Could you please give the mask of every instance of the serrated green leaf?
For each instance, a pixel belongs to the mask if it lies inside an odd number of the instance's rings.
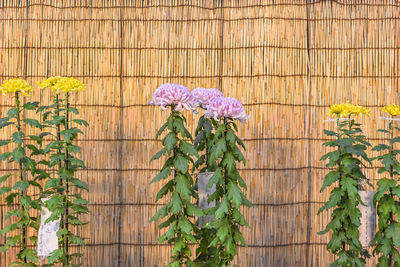
[[[172,192],[173,188],[173,182],[172,180],[170,181],[163,186],[157,194],[156,197],[156,201],[158,201],[160,199],[170,191]]]
[[[11,142],[11,140],[0,140],[0,146],[4,146],[10,144]]]
[[[186,158],[179,154],[174,159],[174,165],[175,169],[183,173],[186,173],[188,171],[189,163],[188,165],[188,160]]]
[[[229,212],[229,206],[230,206],[228,201],[226,197],[223,197],[223,198],[218,208],[215,213],[215,218],[218,219],[223,218],[224,216],[224,214],[228,214]]]
[[[194,156],[198,158],[199,156],[196,150],[193,146],[193,145],[188,143],[185,141],[181,140],[179,145],[182,152],[188,155]]]
[[[53,251],[52,251],[50,255],[47,259],[48,260],[48,264],[52,264],[56,261],[62,258],[64,254],[63,250],[61,249],[57,249]]]
[[[169,167],[165,168],[149,183],[151,184],[157,181],[159,181],[165,179],[171,175],[171,168],[167,168]]]
[[[172,195],[171,208],[171,212],[176,215],[177,214],[182,210],[182,202],[180,197],[177,192],[173,192]]]
[[[163,142],[162,142],[166,149],[169,155],[177,143],[177,138],[173,132],[169,132],[163,140]]]
[[[187,178],[183,175],[180,174],[175,177],[175,191],[180,195],[181,199],[184,199],[188,201],[190,200],[191,191],[191,187],[189,182]]]
[[[73,119],[73,123],[74,122],[80,125],[89,126],[89,123],[84,120],[80,119]]]
[[[234,205],[238,208],[239,208],[242,203],[242,198],[241,196],[242,192],[237,185],[232,182],[229,182],[227,187],[228,193],[228,195],[227,196],[229,200],[231,200]]]
[[[0,177],[0,183],[7,181],[7,179],[13,174],[7,174]]]
[[[33,127],[35,127],[41,129],[42,129],[42,126],[38,120],[29,118],[25,118],[27,119],[23,119],[24,122],[29,125]]]
[[[338,171],[330,171],[325,177],[323,186],[321,188],[320,192],[321,192],[327,187],[331,185],[339,179],[340,175]]]

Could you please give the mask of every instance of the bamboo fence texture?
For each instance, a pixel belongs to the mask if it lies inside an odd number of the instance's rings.
[[[321,146],[325,139],[322,128],[332,128],[334,123],[324,122],[329,105],[347,100],[371,108],[371,117],[360,119],[372,145],[384,140],[376,130],[388,122],[378,119],[381,114],[379,108],[387,104],[399,103],[400,2],[379,0],[359,1],[332,0],[328,1],[243,0],[239,1],[166,0],[144,1],[110,0],[63,1],[41,0],[1,0],[0,5],[0,78],[23,77],[33,84],[46,77],[56,75],[77,77],[87,85],[87,91],[76,95],[73,103],[90,124],[79,141],[87,168],[79,172],[79,178],[89,183],[89,223],[80,230],[88,237],[83,266],[161,266],[169,261],[171,245],[155,243],[160,232],[149,219],[161,205],[155,202],[155,193],[161,185],[148,183],[161,167],[161,160],[149,164],[149,159],[161,146],[160,141],[153,138],[168,114],[148,104],[156,87],[165,82],[181,83],[190,88],[201,87],[220,88],[225,95],[241,99],[251,117],[247,125],[240,124],[240,134],[248,148],[245,154],[247,165],[239,167],[249,186],[247,194],[255,207],[243,210],[251,228],[243,229],[248,246],[240,248],[235,261],[239,266],[326,266],[334,259],[326,250],[327,236],[316,235],[329,221],[330,214],[326,213],[317,216],[317,211],[328,196],[328,192],[318,192],[327,170],[319,159],[327,150]],[[6,266],[15,259],[15,250],[0,254],[0,266]],[[49,91],[40,91],[37,86],[32,98],[46,103],[50,101]],[[4,199],[0,198],[0,227],[10,223],[4,218],[7,210]],[[4,114],[12,103],[9,98],[1,96],[0,116]],[[374,183],[379,177],[376,164],[365,170]],[[0,166],[0,175],[17,168],[3,162]],[[186,113],[193,133],[198,116]],[[368,260],[368,266],[375,266],[375,257]],[[2,137],[10,133],[2,131]]]

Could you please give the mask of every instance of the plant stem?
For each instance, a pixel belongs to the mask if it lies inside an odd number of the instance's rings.
[[[17,91],[15,94],[15,102],[17,110],[18,110],[17,115],[17,128],[18,132],[21,132],[21,120],[20,116],[21,110],[20,105],[19,94]],[[22,227],[22,237],[21,235],[22,250],[25,250],[27,246],[27,231],[25,223]],[[23,172],[23,165],[21,159],[19,162],[19,177],[21,181],[24,181]],[[19,192],[20,204],[20,209],[21,207],[24,214],[24,217],[26,211],[24,205],[21,204],[21,199],[25,194],[25,192],[20,190]],[[24,145],[19,145],[24,151],[24,156],[25,154],[25,150]],[[25,256],[24,261],[27,264],[27,260]]]
[[[64,223],[65,221],[65,226],[64,228],[68,231],[69,225],[68,220],[69,212],[68,208],[69,192],[69,180],[68,175],[66,175],[65,188],[66,186],[65,195],[65,201],[64,206],[65,210],[64,212],[65,216]],[[65,106],[65,114],[64,129],[67,130],[69,129],[69,110],[68,112],[69,104],[69,93],[66,93],[65,100],[66,101]],[[63,264],[68,264],[69,256],[68,254],[69,250],[69,246],[68,233],[65,236],[64,241],[65,263]],[[68,158],[68,145],[70,144],[66,141],[64,145],[65,147],[64,166],[66,171],[68,171],[68,167],[69,163]]]
[[[389,123],[390,135],[390,140],[392,140],[394,136],[393,122],[391,122]],[[393,164],[391,164],[390,169],[390,176],[393,181],[394,178],[394,171]],[[393,161],[395,158],[393,154],[394,148],[394,144],[392,143],[390,147],[390,153]],[[393,217],[393,213],[391,210],[389,217],[390,224],[393,223],[394,219]],[[389,253],[389,266],[392,266],[392,253]],[[393,198],[392,188],[390,188],[390,196]]]

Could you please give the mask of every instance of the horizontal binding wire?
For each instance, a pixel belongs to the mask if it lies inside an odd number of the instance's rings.
[[[298,50],[307,51],[306,47],[283,46],[269,45],[257,45],[253,46],[223,47],[123,47],[101,46],[92,46],[94,47],[86,46],[29,46],[25,47],[19,46],[1,46],[0,49],[6,49],[4,50],[13,49],[44,49],[49,50],[84,49],[94,49],[101,50],[99,49],[110,50],[144,50],[177,51],[204,51],[219,51],[227,50],[256,49],[266,48],[275,49],[283,49]],[[348,51],[357,50],[400,50],[400,47],[311,47],[307,50],[329,50]]]
[[[164,76],[160,75],[105,75],[85,75],[61,74],[61,76],[72,76],[78,78],[142,78],[165,79],[214,79],[222,77],[223,78],[250,78],[265,77],[263,78],[274,77],[282,78],[289,77],[308,77],[308,74],[263,74],[241,75],[205,75],[201,76],[179,75]],[[400,78],[400,75],[334,75],[316,74],[314,75],[309,75],[313,78],[342,78],[346,79],[359,78]],[[0,76],[0,78],[24,78],[23,75],[8,75],[4,74]],[[31,74],[24,76],[30,78],[42,78],[49,77],[46,75],[32,75]]]
[[[271,207],[292,206],[296,205],[315,204],[325,204],[325,202],[319,201],[298,201],[300,202],[279,203],[253,203],[253,206],[257,206],[266,207],[270,206]],[[163,206],[167,204],[168,203],[90,203],[83,206],[113,206],[111,207],[118,206]],[[12,205],[8,206],[7,204],[1,203],[0,202],[0,206],[5,207],[14,207],[19,205],[19,203],[15,203]]]
[[[243,171],[280,171],[303,170],[311,169],[324,170],[331,170],[332,168],[325,167],[319,166],[302,166],[298,167],[294,167],[276,168],[261,167],[257,168],[239,168],[236,170]],[[85,172],[86,171],[114,171],[118,172],[139,171],[157,171],[157,172],[161,171],[161,169],[153,168],[129,168],[125,169],[111,168],[87,168],[83,169],[77,169],[77,171]],[[16,168],[0,168],[0,171],[18,171],[18,169]],[[382,167],[380,166],[375,166],[369,167],[362,167],[365,169],[378,169]],[[51,169],[42,169],[49,172],[55,170]],[[378,179],[368,179],[371,180],[380,180]]]
[[[13,8],[24,8],[37,6],[44,7],[48,7],[58,9],[77,9],[81,8],[100,9],[108,9],[131,8],[139,9],[156,8],[181,8],[185,7],[192,8],[198,8],[206,10],[231,9],[254,8],[258,8],[284,6],[291,6],[300,7],[309,5],[313,5],[325,2],[327,0],[315,0],[308,2],[304,3],[294,2],[276,3],[270,4],[260,4],[246,5],[240,6],[226,5],[211,7],[204,6],[187,3],[188,4],[167,5],[163,4],[155,5],[130,6],[126,5],[104,6],[91,6],[87,5],[73,6],[57,6],[49,4],[39,3],[31,3],[27,5],[13,6],[6,6],[0,7],[0,9]],[[330,2],[332,2],[342,6],[355,6],[353,5],[372,7],[400,7],[400,4],[390,3],[370,3],[360,2],[348,3],[348,1],[331,0]]]
[[[243,103],[243,106],[249,106],[270,105],[286,106],[293,107],[304,107],[325,108],[329,107],[334,104],[319,104],[297,103],[291,103],[271,102],[261,102],[257,103]],[[120,108],[142,107],[152,107],[156,108],[158,107],[153,105],[147,104],[129,104],[121,106],[122,105],[104,104],[83,104],[77,103],[79,104],[71,104],[71,106],[76,107],[99,107]],[[386,105],[364,104],[360,104],[365,107],[370,108],[381,108],[385,106]],[[0,107],[14,107],[13,105],[7,104],[0,104]]]
[[[244,138],[241,140],[247,142],[256,141],[333,141],[336,139],[322,138],[299,137],[261,137],[259,138]],[[145,141],[145,142],[149,141],[154,142],[162,142],[162,139],[140,138],[117,138],[115,139],[77,139],[74,141],[81,142],[136,142],[141,142]],[[373,141],[389,141],[389,138],[366,138],[366,140]],[[56,140],[47,139],[43,139],[44,142],[51,142]],[[0,139],[0,141],[10,141],[10,139]],[[22,138],[26,141],[32,141],[28,138]]]
[[[133,22],[152,23],[156,22],[179,23],[204,22],[223,22],[225,23],[243,21],[268,20],[295,21],[308,22],[335,21],[345,22],[364,21],[387,21],[394,20],[396,21],[400,19],[400,17],[388,17],[372,18],[366,17],[344,18],[337,17],[329,18],[309,18],[309,19],[302,17],[282,17],[263,16],[259,17],[243,17],[230,19],[214,18],[186,19],[141,19],[133,18],[129,19],[107,18],[99,18],[95,19],[91,18],[83,18],[61,19],[30,18],[0,18],[0,21],[24,21],[47,22]]]
[[[263,245],[259,244],[247,244],[246,246],[239,244],[238,243],[238,247],[242,247],[244,248],[248,247],[259,248],[272,248],[287,247],[294,246],[315,245],[327,245],[327,243],[319,242],[294,242],[296,243],[276,244],[267,244]],[[107,246],[112,246],[116,245],[131,246],[141,247],[152,246],[159,247],[168,246],[172,246],[175,244],[159,243],[139,243],[119,242],[112,242],[108,243],[98,243],[86,244],[84,245],[88,247]],[[10,248],[10,249],[14,248],[18,248],[22,246],[18,245],[17,245]],[[79,246],[81,245],[72,244],[69,246],[74,247]],[[27,245],[27,247],[35,247],[35,245]],[[0,243],[0,247],[5,245]],[[196,245],[194,244],[188,244],[191,245]]]

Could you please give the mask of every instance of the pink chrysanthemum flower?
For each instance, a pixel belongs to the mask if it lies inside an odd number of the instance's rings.
[[[205,116],[209,118],[212,117],[217,120],[220,118],[227,118],[236,119],[240,121],[245,123],[250,117],[246,113],[242,104],[240,101],[234,98],[219,97],[212,100],[208,106],[206,111]]]
[[[167,110],[167,106],[175,105],[175,111],[181,110],[184,106],[187,110],[196,111],[196,100],[188,88],[182,85],[169,83],[167,83],[158,87],[154,93],[153,98],[151,102],[148,103],[151,105],[159,105],[163,110]]]
[[[192,91],[193,96],[196,98],[197,102],[196,104],[200,106],[205,109],[206,109],[210,102],[214,99],[219,97],[223,97],[223,93],[217,89],[213,88],[212,89],[202,88],[197,88]]]

